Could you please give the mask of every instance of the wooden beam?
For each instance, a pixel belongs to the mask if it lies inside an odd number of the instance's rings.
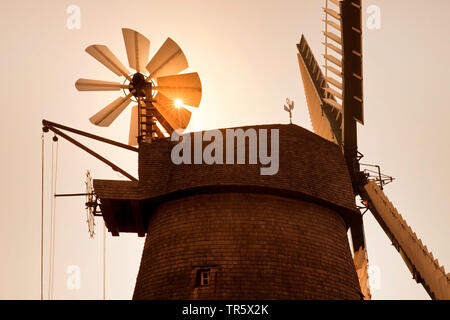
[[[342,100],[343,98],[341,93],[336,90],[333,89],[329,87],[325,87],[324,90],[329,93],[333,96],[338,98]]]
[[[323,55],[326,60],[331,62],[340,67],[342,67],[342,61],[335,57],[331,55],[326,54],[324,55]]]
[[[138,181],[138,180],[128,173],[110,161],[100,155],[94,151],[84,145],[73,138],[62,132],[51,125],[47,122],[46,123],[45,128],[47,128],[52,131],[59,136],[60,136],[93,156],[99,160],[103,162],[109,166],[115,171],[119,172],[128,178],[132,181]]]
[[[340,89],[341,90],[343,90],[343,86],[342,83],[333,78],[329,77],[326,77],[327,82]]]
[[[340,32],[341,30],[341,26],[337,23],[333,21],[324,19],[322,21],[327,24],[331,26]]]
[[[332,9],[327,8],[323,8],[326,14],[330,15],[334,18],[340,21],[341,19],[341,15],[336,11]]]
[[[330,32],[323,32],[325,36],[331,39],[341,45],[342,45],[342,41],[341,37],[340,37],[334,33]]]
[[[131,151],[138,152],[138,148],[125,144],[112,140],[99,136],[95,135],[76,129],[66,126],[53,122],[43,119],[42,123],[44,127],[52,127],[71,132],[80,135],[96,140],[109,144],[126,149]]]
[[[118,227],[116,223],[116,217],[115,219],[114,209],[111,203],[111,200],[102,198],[101,201],[100,208],[101,206],[102,215],[109,232],[111,232],[112,236],[119,236],[119,232]]]
[[[342,56],[342,49],[338,47],[331,43],[327,42],[323,42],[324,45],[330,49],[334,51],[340,55]]]

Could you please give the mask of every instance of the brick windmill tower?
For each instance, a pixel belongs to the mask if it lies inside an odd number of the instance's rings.
[[[303,36],[298,46],[300,70],[303,78],[307,101],[315,133],[294,125],[269,125],[233,128],[234,132],[270,131],[269,145],[279,145],[279,169],[275,175],[261,175],[260,163],[251,163],[249,152],[236,164],[208,164],[203,161],[175,164],[170,157],[175,144],[169,137],[175,129],[186,128],[191,114],[188,108],[200,106],[201,86],[197,73],[179,73],[187,68],[187,61],[181,50],[170,38],[148,63],[150,41],[135,31],[125,28],[123,32],[130,68],[137,71],[132,75],[105,46],[90,46],[86,51],[119,76],[126,77],[123,83],[81,79],[75,84],[80,91],[124,90],[124,97],[119,98],[90,119],[96,125],[107,126],[135,99],[137,104],[132,111],[129,146],[113,143],[138,153],[138,180],[108,161],[111,167],[127,176],[132,181],[94,180],[94,189],[106,226],[114,237],[124,233],[133,233],[146,238],[133,299],[371,299],[367,281],[367,260],[361,211],[356,206],[355,195],[361,196],[404,258],[417,280],[421,282],[433,298],[449,298],[449,278],[387,200],[379,186],[360,168],[356,136],[356,121],[363,122],[362,100],[361,2],[356,0],[326,1],[325,22],[326,74],[322,72]],[[224,140],[223,154],[232,152],[234,160],[239,145],[254,151],[251,134],[244,135],[244,139],[227,135],[227,129],[220,129]],[[193,141],[209,132],[185,134],[183,140]],[[55,124],[44,121],[45,127],[59,134]],[[347,235],[349,228],[352,234],[352,253]],[[201,149],[208,145],[204,140],[200,140]],[[383,186],[381,174],[376,182]],[[342,79],[328,76],[328,71]],[[329,50],[341,56],[337,58]]]

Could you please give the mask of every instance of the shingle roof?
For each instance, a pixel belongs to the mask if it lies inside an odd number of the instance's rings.
[[[176,165],[172,163],[170,156],[174,143],[166,139],[156,141],[150,144],[142,143],[139,150],[139,182],[100,180],[94,180],[94,188],[97,195],[102,199],[143,200],[167,197],[185,192],[238,191],[266,192],[294,197],[301,197],[342,209],[348,213],[355,210],[355,200],[349,174],[340,148],[336,145],[299,126],[275,124],[241,127],[244,131],[250,128],[259,129],[279,129],[279,170],[277,174],[272,176],[264,176],[260,174],[260,165],[239,164],[228,165],[184,164]],[[225,128],[219,130],[225,133]]]

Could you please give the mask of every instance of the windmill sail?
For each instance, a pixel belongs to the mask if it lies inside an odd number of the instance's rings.
[[[362,155],[358,152],[357,137],[357,122],[364,125],[363,84],[362,25],[361,0],[326,0],[324,11],[325,15],[324,46],[325,75],[324,76],[304,37],[297,46],[299,63],[312,125],[315,133],[341,146],[352,180],[355,195],[360,195],[368,204],[370,210],[402,256],[417,282],[422,283],[432,299],[450,299],[449,276],[429,252],[389,201],[380,188],[373,182],[368,183],[365,173],[361,172],[359,160]],[[350,226],[352,238],[355,265],[364,299],[371,299],[367,270],[368,265],[362,216],[355,214]]]
[[[320,136],[341,146],[343,145],[343,132],[342,128],[343,122],[343,112],[342,105],[338,103],[332,91],[326,89],[330,88],[304,36],[303,35],[300,42],[297,46],[299,52],[298,59],[306,96],[308,108],[314,132]],[[366,299],[370,299],[371,295],[368,283],[368,266],[363,227],[361,216],[357,216],[352,224],[352,235],[354,255],[354,261],[358,276],[362,293]]]
[[[322,72],[304,36],[297,46],[299,51],[298,58],[312,125],[315,133],[341,146],[353,180],[355,172],[359,172],[359,166],[355,159],[357,159],[357,144],[356,121],[363,123],[362,82],[362,67],[361,0],[348,0],[342,1],[326,0],[324,9],[325,17],[324,43],[325,48],[324,61],[325,76]],[[371,299],[370,290],[368,284],[368,265],[363,224],[361,215],[355,215],[350,227],[352,236],[355,266],[357,271],[361,289],[365,299]]]
[[[309,112],[314,132],[320,136],[328,140],[336,143],[342,146],[342,108],[331,94],[328,95],[329,102],[325,102],[325,90],[328,86],[320,67],[311,50],[304,36],[303,35],[300,42],[297,46],[299,52],[298,57],[299,65],[304,87]]]
[[[422,284],[425,289],[432,298],[440,300],[443,299],[447,300],[450,299],[450,273],[446,274],[444,267],[439,264],[438,260],[434,258],[432,254],[412,230],[411,228],[395,208],[378,185],[373,181],[371,181],[361,189],[361,195],[369,204],[370,210],[381,226],[400,254],[417,282]]]

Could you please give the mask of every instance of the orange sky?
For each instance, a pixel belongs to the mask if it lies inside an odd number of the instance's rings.
[[[15,1],[3,0],[0,15],[1,32],[0,53],[2,102],[1,107],[2,166],[0,241],[0,298],[37,299],[40,292],[40,120],[44,118],[123,142],[128,139],[129,111],[125,111],[110,128],[94,127],[87,119],[115,98],[117,93],[79,93],[73,85],[79,77],[116,81],[117,77],[83,51],[90,44],[106,44],[125,65],[127,60],[121,32],[122,26],[137,30],[151,39],[151,56],[169,35],[183,48],[191,67],[187,70],[198,72],[202,80],[203,96],[199,111],[193,116],[189,129],[194,130],[267,123],[287,123],[290,117],[281,108],[287,96],[295,101],[293,123],[311,129],[296,56],[296,44],[304,32],[318,60],[322,62],[322,0],[260,1],[239,0],[229,1],[207,0],[181,1]],[[432,4],[414,0],[365,0],[363,5],[377,4],[381,7],[382,25],[380,30],[364,29],[365,127],[359,127],[359,144],[365,163],[380,164],[384,172],[397,178],[385,191],[414,230],[439,260],[450,270],[450,215],[447,203],[450,177],[449,126],[450,110],[444,96],[448,89],[448,78],[450,45],[448,41],[450,1],[434,0]],[[102,222],[97,222],[97,238],[89,239],[85,220],[83,199],[57,199],[54,297],[60,299],[102,299]],[[414,282],[405,265],[369,212],[364,218],[370,263],[379,267],[381,274],[381,289],[372,291],[374,299],[428,299],[426,292]],[[107,298],[130,299],[133,290],[143,242],[134,235],[107,240]],[[118,175],[93,158],[60,139],[57,193],[84,192],[84,171],[91,168],[94,178],[119,179]],[[136,155],[80,138],[132,174],[136,175]],[[81,7],[81,30],[66,29],[66,9],[71,3]],[[72,291],[66,288],[66,267],[77,264],[81,269],[81,289]],[[47,134],[46,159],[50,161],[51,135]],[[46,217],[48,226],[50,192],[46,190]],[[50,235],[46,231],[46,244]]]

